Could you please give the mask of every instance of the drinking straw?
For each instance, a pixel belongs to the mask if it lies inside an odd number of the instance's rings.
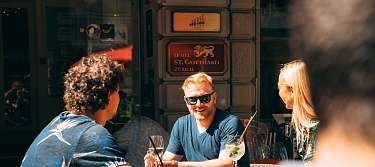
[[[157,156],[160,161],[162,167],[164,166],[161,158],[158,153],[155,145],[151,137],[149,135],[149,139],[154,149],[156,154],[157,154]]]
[[[252,115],[247,124],[245,128],[240,137],[240,139],[243,138],[244,135],[250,124],[257,113],[257,109],[253,115]]]

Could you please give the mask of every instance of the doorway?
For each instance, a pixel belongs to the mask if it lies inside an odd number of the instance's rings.
[[[30,144],[35,135],[38,114],[36,111],[37,94],[36,85],[37,76],[36,71],[36,64],[34,60],[34,50],[33,21],[33,9],[31,3],[23,2],[16,3],[12,1],[7,3],[0,3],[0,132],[2,137],[0,147],[2,148],[0,152],[0,161],[10,165],[19,165],[24,153]]]

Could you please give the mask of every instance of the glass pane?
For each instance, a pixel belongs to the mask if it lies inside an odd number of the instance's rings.
[[[131,108],[133,88],[132,83],[133,74],[132,69],[132,54],[127,54],[126,49],[132,42],[132,34],[131,27],[135,24],[132,19],[132,0],[67,0],[63,1],[49,0],[45,0],[46,4],[47,36],[47,42],[49,73],[49,84],[48,91],[51,96],[63,97],[63,76],[69,67],[76,62],[82,57],[90,54],[107,52],[108,53],[114,53],[113,57],[120,59],[125,65],[127,70],[124,74],[125,78],[122,88],[122,95],[127,98],[125,102],[120,103],[119,109],[128,112]],[[129,113],[124,113],[120,112],[121,117],[128,117]]]
[[[1,23],[3,47],[3,55],[2,60],[4,65],[3,67],[4,76],[3,80],[4,82],[3,86],[4,102],[4,109],[2,114],[4,115],[6,127],[24,127],[31,124],[30,103],[30,65],[28,20],[27,9],[23,8],[0,8],[1,14]]]

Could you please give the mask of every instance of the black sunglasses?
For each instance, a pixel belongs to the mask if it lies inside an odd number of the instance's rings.
[[[199,101],[202,103],[207,103],[211,101],[211,95],[216,91],[214,91],[208,94],[200,95],[202,96],[186,97],[184,98],[186,103],[190,105],[195,105],[197,102],[199,98]]]

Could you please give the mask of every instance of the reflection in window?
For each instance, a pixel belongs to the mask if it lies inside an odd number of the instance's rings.
[[[4,68],[4,76],[2,76],[4,81],[4,111],[5,123],[6,127],[20,127],[30,125],[31,121],[30,108],[30,74],[29,41],[28,21],[27,10],[23,8],[0,8],[2,25],[2,33],[3,41],[3,52],[4,56],[1,61],[3,61],[4,67],[0,67],[0,68]]]
[[[67,0],[63,1],[49,0],[45,0],[46,4],[47,36],[48,64],[49,83],[48,91],[51,96],[61,97],[63,93],[63,77],[69,67],[80,59],[81,57],[96,53],[108,52],[121,50],[129,46],[132,42],[132,35],[130,27],[134,24],[132,18],[131,12],[132,6],[132,0]],[[124,61],[127,71],[124,75],[125,80],[122,86],[122,91],[125,92],[128,98],[132,98],[132,71],[131,62],[131,58]]]

